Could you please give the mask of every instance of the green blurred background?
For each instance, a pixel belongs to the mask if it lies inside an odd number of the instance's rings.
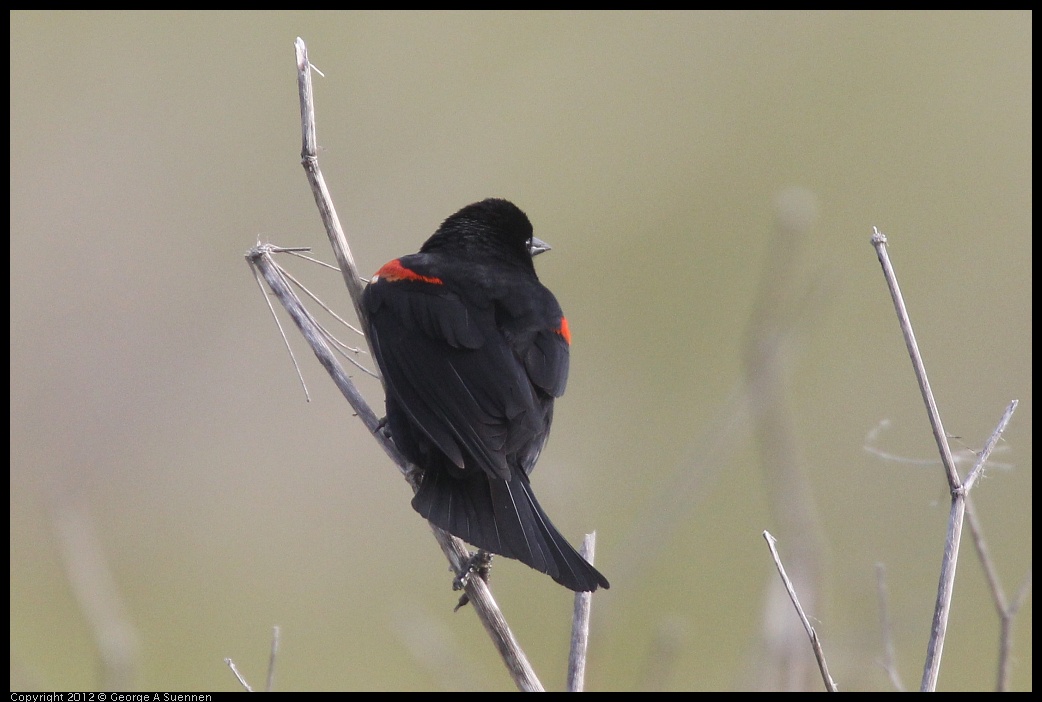
[[[295,335],[312,403],[304,395],[243,255],[257,240],[329,250],[302,170],[293,40],[303,36],[315,66],[321,164],[363,272],[418,246],[445,216],[492,194],[517,201],[555,251],[538,260],[540,275],[566,308],[573,335],[572,375],[533,483],[544,507],[573,542],[597,529],[597,563],[614,585],[596,596],[587,681],[590,690],[821,687],[772,673],[764,651],[766,599],[778,579],[760,532],[775,532],[783,558],[812,547],[822,577],[811,615],[841,689],[892,689],[883,668],[875,568],[885,563],[897,667],[907,686],[919,686],[948,511],[945,486],[915,380],[869,236],[873,225],[885,231],[945,423],[956,447],[980,448],[1011,398],[1021,402],[992,468],[974,494],[998,571],[1010,593],[1031,569],[1032,417],[1031,340],[1032,14],[1025,12],[895,13],[86,13],[11,13],[11,688],[238,690],[222,659],[231,656],[253,684],[262,686],[273,624],[283,627],[277,689],[514,689],[472,611],[455,613],[446,563],[409,503],[410,492]],[[500,558],[493,590],[547,688],[563,687],[572,597],[546,577]],[[993,688],[1000,626],[969,537],[963,543],[940,689]],[[745,409],[747,345],[784,332],[772,405],[791,445],[777,456]],[[1031,598],[1015,624],[1013,689],[1032,689]],[[775,199],[792,186],[800,208],[819,212],[802,235],[777,231]],[[104,561],[117,600],[77,602],[74,583],[90,572],[91,555]],[[334,272],[289,262],[293,270],[345,313],[351,308]],[[805,489],[793,505],[772,470],[794,455]],[[123,625],[98,634],[90,617],[120,615]],[[891,424],[870,443],[900,461],[865,451],[866,437],[886,420]],[[360,377],[361,387],[382,414],[378,383]],[[102,670],[98,641],[123,670]],[[757,302],[766,279],[776,277],[769,307]],[[813,668],[805,639],[789,653]],[[816,529],[790,528],[792,510]]]

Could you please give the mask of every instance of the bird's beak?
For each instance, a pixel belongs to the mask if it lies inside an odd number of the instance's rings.
[[[529,252],[532,257],[544,252],[551,250],[551,246],[547,243],[533,236],[529,241]]]

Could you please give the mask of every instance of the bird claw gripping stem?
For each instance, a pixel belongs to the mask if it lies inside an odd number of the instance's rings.
[[[453,579],[453,590],[457,591],[465,588],[471,577],[475,574],[487,583],[489,578],[492,561],[494,554],[482,550],[478,550],[472,554],[465,564],[461,572]],[[457,611],[469,602],[468,594],[463,594],[453,611]]]

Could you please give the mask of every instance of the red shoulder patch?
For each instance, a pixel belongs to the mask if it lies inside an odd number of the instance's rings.
[[[559,335],[563,337],[567,344],[570,345],[571,341],[571,337],[568,323],[566,318],[562,316],[559,327],[555,330]]]
[[[422,275],[402,265],[399,259],[394,259],[381,267],[373,277],[372,282],[376,282],[377,279],[382,279],[390,282],[394,282],[406,280],[418,281],[437,285],[444,284],[440,278]]]

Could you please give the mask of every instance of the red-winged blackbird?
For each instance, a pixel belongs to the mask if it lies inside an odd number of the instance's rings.
[[[564,393],[569,365],[570,330],[556,298],[538,280],[531,257],[550,248],[534,236],[528,217],[506,199],[488,199],[468,206],[449,217],[416,253],[390,261],[376,272],[364,293],[369,339],[385,383],[387,423],[397,448],[424,472],[412,507],[435,525],[484,550],[517,559],[577,592],[610,587],[605,577],[577,553],[553,525],[536,500],[528,479],[550,431],[554,399]]]

